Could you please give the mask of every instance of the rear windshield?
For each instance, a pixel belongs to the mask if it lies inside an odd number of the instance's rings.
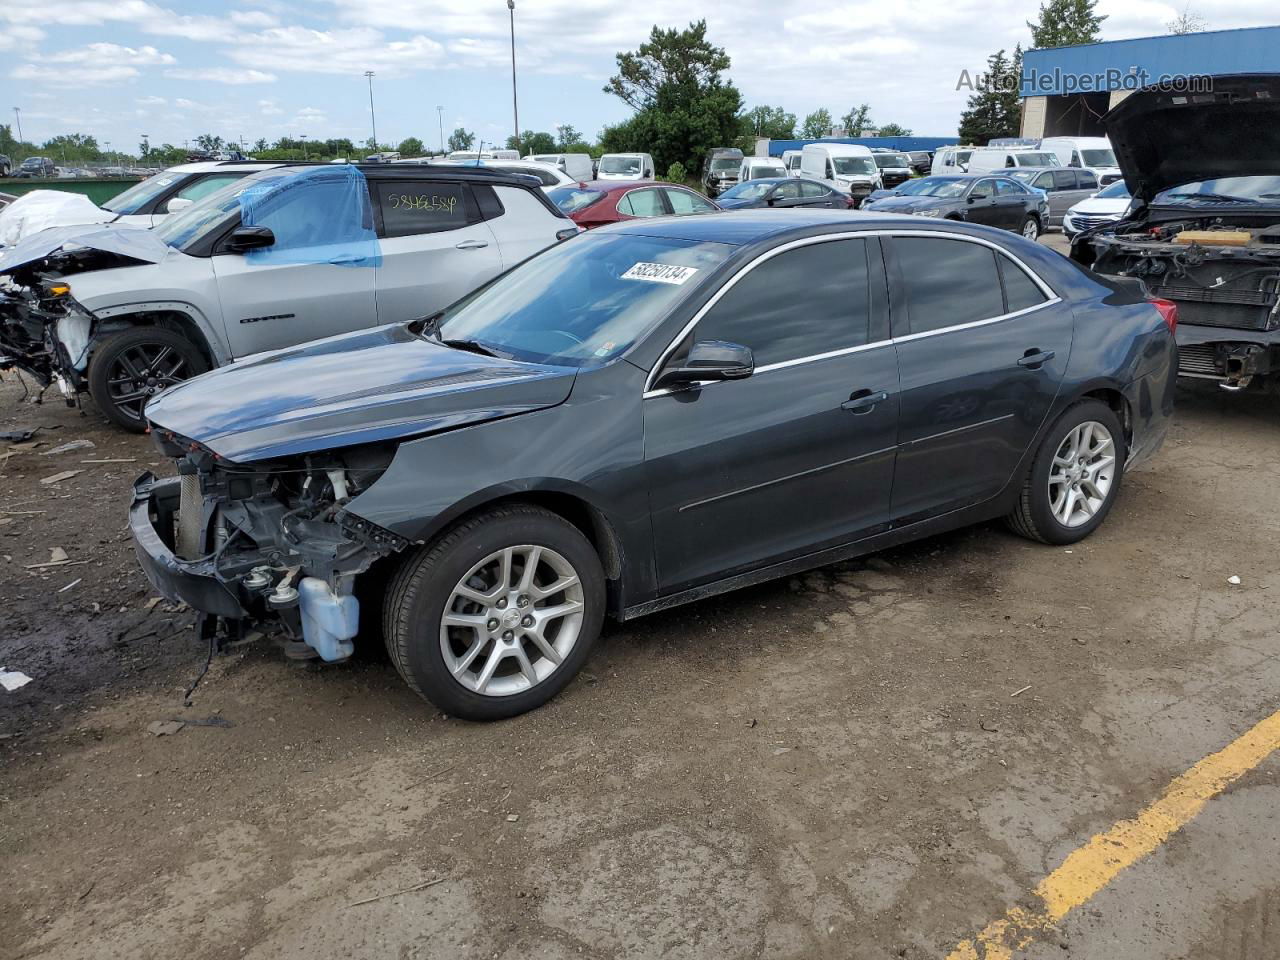
[[[1124,198],[1129,198],[1131,195],[1126,182],[1122,179],[1112,183],[1101,190],[1094,196],[1101,198],[1113,199]]]
[[[599,165],[600,172],[611,174],[639,174],[641,170],[641,160],[637,157],[614,157],[603,157]]]
[[[431,338],[472,341],[499,355],[525,361],[578,367],[606,361],[626,350],[664,319],[671,306],[697,288],[735,249],[727,244],[624,234],[585,234],[533,257],[444,311]]]
[[[953,198],[963,195],[971,180],[966,178],[926,177],[921,179],[908,181],[895,191],[898,195],[921,196],[930,196],[942,198]]]
[[[162,172],[138,183],[102,204],[103,209],[122,215],[130,215],[141,209],[170,188],[184,179],[186,175],[174,172]]]
[[[740,183],[719,195],[722,199],[738,199],[751,200],[763,198],[775,185],[770,182],[757,182]]]
[[[602,191],[582,187],[565,185],[548,191],[547,196],[566,215],[580,211],[600,201],[606,194]]]

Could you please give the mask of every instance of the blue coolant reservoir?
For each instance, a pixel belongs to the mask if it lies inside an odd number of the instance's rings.
[[[336,595],[324,580],[314,577],[304,577],[298,585],[299,603],[305,642],[319,653],[322,659],[329,662],[339,661],[350,657],[354,649],[351,641],[358,629],[359,605],[354,595]]]

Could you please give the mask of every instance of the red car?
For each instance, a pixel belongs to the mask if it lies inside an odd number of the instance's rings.
[[[646,181],[590,181],[557,187],[548,191],[548,198],[578,225],[588,229],[606,224],[638,218],[715,212],[722,208],[696,191],[675,184]]]

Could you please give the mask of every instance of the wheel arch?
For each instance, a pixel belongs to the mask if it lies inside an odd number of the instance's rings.
[[[99,341],[112,334],[138,327],[153,326],[177,332],[198,348],[211,369],[226,362],[227,355],[222,343],[213,342],[195,315],[196,311],[179,304],[156,304],[152,305],[139,305],[125,310],[96,312],[98,322],[94,332],[94,340]]]
[[[1132,447],[1133,427],[1132,409],[1129,401],[1118,387],[1111,385],[1097,385],[1079,393],[1072,402],[1084,399],[1095,399],[1108,406],[1120,421],[1123,429],[1126,451]]]

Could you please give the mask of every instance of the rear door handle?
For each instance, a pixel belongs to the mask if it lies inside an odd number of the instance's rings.
[[[482,240],[471,239],[459,242],[455,245],[456,249],[463,250],[481,249],[487,247],[488,243]]]
[[[1045,363],[1054,358],[1056,352],[1052,351],[1040,351],[1033,348],[1025,353],[1017,362],[1021,366],[1033,369],[1038,369]]]
[[[853,393],[848,400],[841,404],[841,409],[855,413],[866,413],[871,411],[874,407],[888,399],[888,394],[884,391],[872,391],[867,388]]]

